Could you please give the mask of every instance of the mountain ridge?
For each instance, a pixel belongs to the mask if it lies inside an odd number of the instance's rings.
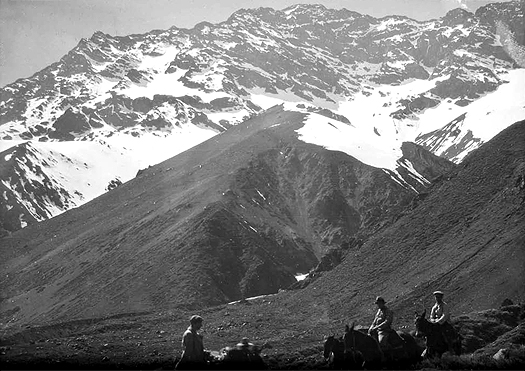
[[[342,152],[329,150],[300,140],[297,133],[306,115],[278,106],[155,166],[145,169],[134,179],[117,187],[80,207],[2,238],[3,271],[8,275],[2,278],[3,295],[2,310],[4,322],[36,321],[117,313],[123,310],[146,310],[173,306],[200,307],[238,300],[246,297],[273,293],[294,283],[296,275],[307,273],[328,250],[363,239],[392,223],[417,194],[410,182],[422,189],[428,186],[424,181],[411,179],[411,171],[397,179],[383,170],[366,165]],[[456,166],[427,152],[424,162],[417,159],[425,150],[415,144],[412,149],[418,156],[406,152],[405,160],[423,170],[437,164],[430,174],[443,173]],[[97,290],[97,298],[92,298],[93,290]]]
[[[523,75],[513,59],[517,54],[508,52],[523,46],[519,25],[523,23],[523,8],[520,2],[509,2],[479,8],[475,14],[460,9],[451,11],[439,20],[417,21],[404,17],[389,16],[378,19],[347,10],[336,10],[313,6],[291,6],[281,11],[265,8],[236,11],[229,19],[218,24],[202,23],[191,29],[173,28],[126,36],[111,36],[98,31],[88,39],[84,39],[59,61],[27,79],[20,79],[0,90],[0,135],[2,149],[30,139],[37,147],[42,142],[84,141],[109,145],[115,150],[106,157],[109,164],[126,147],[134,158],[124,165],[130,170],[112,168],[112,180],[126,181],[140,169],[168,158],[276,104],[286,102],[321,110],[340,116],[360,127],[372,124],[377,133],[394,130],[398,141],[415,141],[417,136],[428,135],[462,114],[467,115],[456,130],[459,136],[445,130],[439,133],[443,147],[427,147],[439,154],[454,153],[450,158],[457,163],[469,152],[498,132],[480,130],[476,122],[488,120],[482,114],[499,114],[502,129],[523,116],[524,109],[515,92]],[[61,205],[42,205],[38,208],[49,208],[38,215],[29,210],[8,216],[11,220],[26,219],[30,222],[65,211]],[[161,156],[145,159],[151,137],[165,148],[170,140],[189,144],[172,146]],[[106,185],[99,185],[81,193],[86,200],[106,191]],[[94,169],[90,167],[67,182],[78,183],[84,177],[91,177]],[[24,187],[23,183],[12,184],[4,178],[7,193]],[[494,101],[507,101],[507,107],[498,107]],[[57,180],[71,195],[76,191]],[[79,200],[69,199],[67,204],[79,206]],[[369,103],[360,102],[360,94],[369,99]],[[2,208],[12,207],[4,197]],[[49,169],[39,164],[47,175]],[[513,88],[503,86],[510,81]]]

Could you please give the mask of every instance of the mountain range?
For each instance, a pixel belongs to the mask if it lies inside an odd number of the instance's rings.
[[[441,19],[421,22],[397,16],[378,19],[346,10],[331,10],[319,5],[298,5],[280,11],[267,8],[240,10],[221,24],[201,23],[191,30],[174,28],[118,38],[96,32],[57,62],[29,78],[17,80],[0,91],[0,169],[2,193],[0,204],[2,271],[1,323],[6,326],[172,308],[201,308],[297,287],[296,277],[311,272],[298,291],[284,293],[293,305],[328,305],[339,316],[351,308],[360,315],[376,292],[387,292],[401,311],[413,306],[433,286],[448,288],[453,299],[466,299],[458,309],[471,309],[474,301],[485,308],[508,296],[522,297],[523,257],[523,143],[525,111],[523,55],[523,2],[489,4],[473,14],[456,8]]]
[[[520,92],[523,81],[523,2],[494,3],[478,9],[475,14],[457,8],[440,19],[420,22],[396,15],[378,19],[347,10],[332,10],[320,5],[297,5],[279,11],[268,8],[241,9],[224,22],[215,25],[204,22],[190,29],[155,30],[145,34],[114,37],[97,31],[90,39],[84,39],[59,61],[28,78],[16,81],[0,89],[0,165],[1,169],[0,228],[5,234],[46,219],[87,202],[117,185],[132,179],[138,171],[174,156],[277,104],[286,103],[286,109],[307,112],[313,122],[323,116],[349,125],[346,135],[365,145],[339,144],[337,148],[369,165],[395,171],[403,141],[416,142],[436,154],[458,163],[471,151],[509,125],[523,117],[525,102]],[[334,146],[334,138],[319,139],[306,138],[316,144]]]

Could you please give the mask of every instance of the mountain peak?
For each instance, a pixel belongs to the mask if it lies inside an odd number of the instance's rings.
[[[92,38],[105,37],[109,36],[109,35],[99,30],[98,30],[93,33]]]
[[[289,13],[292,12],[303,12],[324,11],[328,9],[322,4],[316,3],[318,4],[296,4],[283,9],[283,12]]]
[[[451,10],[447,12],[443,19],[443,23],[448,26],[455,26],[460,24],[464,24],[473,20],[475,16],[474,14],[462,8],[457,8]]]

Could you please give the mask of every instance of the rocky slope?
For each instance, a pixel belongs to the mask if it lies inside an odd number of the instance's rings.
[[[456,170],[439,180],[427,194],[421,194],[395,223],[373,236],[360,247],[349,250],[341,264],[292,296],[290,302],[297,302],[299,307],[323,305],[334,318],[358,318],[366,314],[373,315],[373,297],[382,294],[396,311],[398,322],[410,322],[415,309],[420,312],[432,304],[432,291],[440,289],[446,293],[446,299],[452,306],[454,315],[471,311],[496,307],[507,297],[516,302],[522,301],[525,294],[523,284],[525,273],[524,267],[525,185],[525,122],[521,121],[508,128],[467,157]]]
[[[181,356],[180,337],[187,327],[187,319],[193,312],[174,310],[165,312],[136,313],[85,320],[56,323],[44,326],[35,326],[2,333],[0,345],[0,364],[6,369],[72,369],[173,369]],[[320,321],[306,311],[299,313],[288,310],[275,296],[252,300],[249,304],[220,306],[201,311],[206,321],[203,331],[205,347],[217,354],[220,349],[226,346],[234,346],[242,337],[249,336],[250,340],[258,346],[267,345],[262,354],[268,369],[283,370],[330,369],[328,361],[323,357],[322,339],[330,331],[340,335],[342,330],[341,321],[335,320]],[[457,318],[456,325],[464,338],[464,354],[460,357],[446,356],[440,359],[426,360],[415,365],[412,369],[478,369],[497,370],[520,369],[525,357],[523,353],[524,321],[524,306],[512,305],[500,308],[466,313]],[[497,353],[504,354],[497,360],[493,358]]]
[[[393,222],[420,191],[427,189],[431,178],[450,171],[455,165],[428,152],[417,145],[406,143],[397,170],[389,172],[363,163],[343,152],[330,150],[302,141],[299,132],[308,114],[288,111],[278,106],[158,165],[145,169],[136,178],[81,206],[56,217],[28,227],[1,239],[2,268],[2,323],[8,325],[61,319],[82,318],[116,313],[177,307],[200,308],[252,296],[274,293],[296,281],[294,276],[309,271],[327,251],[342,246],[352,246]],[[325,123],[321,120],[318,124],[322,131]]]
[[[0,165],[4,170],[1,175],[4,197],[0,197],[0,211],[8,221],[3,223],[6,233],[77,206],[107,191],[108,183],[115,180],[126,182],[141,169],[171,157],[278,103],[289,102],[287,109],[315,112],[360,128],[361,140],[400,150],[403,142],[414,141],[437,154],[458,163],[471,151],[525,114],[525,101],[520,93],[525,75],[520,53],[523,47],[523,1],[487,5],[473,14],[460,9],[453,10],[440,19],[422,22],[395,16],[378,19],[347,10],[332,10],[319,5],[297,5],[280,11],[267,8],[240,10],[220,24],[201,23],[192,29],[155,30],[145,34],[115,37],[98,32],[81,42],[59,61],[26,79],[20,79],[0,90],[0,152]],[[26,144],[49,161],[13,156],[25,152]],[[85,165],[72,172],[63,170],[76,160]],[[21,165],[27,162],[40,169],[39,175]],[[43,195],[33,200],[32,189]],[[104,179],[95,184],[85,179]],[[99,156],[90,162],[94,153]]]
[[[396,312],[395,327],[409,331],[414,328],[413,315],[432,305],[431,293],[437,286],[446,292],[446,299],[452,307],[452,316],[464,339],[463,350],[474,354],[420,363],[416,368],[475,369],[518,369],[523,362],[524,306],[511,304],[523,300],[523,227],[525,223],[525,122],[521,121],[507,129],[467,157],[455,170],[438,180],[427,194],[421,192],[410,207],[394,224],[379,232],[363,245],[349,249],[342,264],[303,290],[281,292],[251,300],[205,308],[182,308],[172,303],[165,309],[160,305],[152,312],[140,312],[128,305],[129,312],[113,316],[107,315],[80,320],[39,325],[35,319],[30,326],[22,317],[2,329],[0,362],[8,368],[142,368],[172,368],[180,355],[180,336],[187,326],[189,316],[197,312],[205,318],[205,345],[212,350],[233,345],[246,335],[257,345],[270,344],[273,348],[265,352],[268,367],[278,369],[321,369],[327,367],[320,342],[329,333],[341,334],[345,323],[369,324],[374,313],[373,297],[380,292]],[[71,241],[66,244],[68,228],[59,229],[59,222],[77,229],[75,216],[85,214],[85,229],[80,239],[91,237],[95,214],[109,213],[114,206],[106,195],[87,203],[77,215],[73,210],[47,221],[24,229],[0,241],[11,245],[1,254],[9,260],[7,267],[23,266],[22,274],[15,279],[10,271],[1,287],[13,287],[18,295],[2,302],[2,310],[15,301],[21,308],[2,315],[6,316],[29,315],[23,301],[34,301],[38,290],[44,296],[66,284],[59,295],[47,298],[64,300],[50,314],[72,310],[79,298],[66,297],[65,293],[81,283],[86,288],[97,285],[95,265],[83,264],[86,272],[82,279],[71,280],[71,270],[56,265],[54,270],[41,270],[58,257],[68,268],[80,262],[99,244],[74,246]],[[176,185],[168,171],[177,171],[174,162],[168,161],[143,172],[137,179],[112,191],[119,199],[130,184],[143,185],[138,179],[145,177]],[[249,145],[243,150],[248,151],[283,136],[282,130],[272,139],[273,120],[265,124],[252,120],[250,124],[265,127],[262,137],[249,128]],[[113,230],[114,242],[107,245],[102,259],[110,259],[111,264],[129,262],[128,257],[111,257],[111,251],[117,251],[127,243],[124,223]],[[151,195],[162,195],[177,204],[171,191],[138,187],[130,202],[132,213],[141,214],[137,196],[151,206]],[[116,273],[129,274],[125,269],[115,269],[111,280],[104,278],[105,283],[86,304],[99,303],[108,298],[109,287],[117,283]],[[215,148],[211,140],[195,148],[193,155],[175,157],[188,165],[201,154],[205,159]],[[213,139],[235,146],[244,135],[240,126]],[[353,166],[365,175],[367,167],[352,159],[341,166]],[[30,276],[43,287],[24,294],[24,285],[30,286]],[[240,197],[255,196],[256,190],[248,186],[243,193],[236,187],[235,194]],[[108,230],[117,225],[114,217],[101,224]],[[502,361],[491,358],[502,348],[506,349]],[[156,267],[143,263],[142,271],[154,271]],[[321,159],[324,151],[318,148],[314,152],[316,160]],[[151,245],[146,245],[150,258],[157,250]],[[140,261],[142,252],[135,249],[132,255]],[[153,211],[148,215],[160,222],[160,215]],[[174,217],[164,228],[174,228],[176,221]],[[196,267],[197,261],[186,258],[185,263]],[[119,292],[129,285],[138,280],[127,280]],[[194,166],[194,177],[204,178]],[[138,300],[139,289],[129,302]],[[98,204],[107,206],[97,210],[91,206]],[[141,229],[137,234],[151,240]],[[69,248],[76,250],[76,254],[63,252]],[[286,113],[285,120],[298,113]],[[327,152],[324,158],[340,154]],[[232,163],[242,160],[232,155]],[[154,263],[161,265],[166,255]],[[37,243],[43,245],[43,251],[36,248]],[[284,113],[276,111],[273,119]],[[219,166],[217,162],[202,166]],[[163,226],[157,223],[156,233]],[[246,199],[241,204],[250,207]],[[54,251],[50,244],[60,247]]]

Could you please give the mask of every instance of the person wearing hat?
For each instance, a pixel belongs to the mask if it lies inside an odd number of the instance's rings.
[[[241,342],[236,345],[237,349],[241,350],[245,350],[251,352],[253,352],[254,351],[256,346],[252,343],[250,343],[248,338],[247,337],[243,337],[245,338],[242,338]]]
[[[438,290],[433,292],[435,299],[435,303],[431,310],[429,322],[441,325],[442,334],[447,344],[450,351],[453,349],[452,345],[456,338],[456,334],[454,329],[450,322],[450,311],[449,307],[445,301],[443,300],[444,296],[443,292]]]
[[[248,338],[244,337],[241,341],[240,343],[236,344],[236,349],[241,352],[237,354],[240,358],[239,357],[239,361],[250,362],[256,360],[258,360],[259,354],[259,350],[257,346],[250,342]]]
[[[178,369],[202,369],[205,365],[205,353],[203,343],[203,335],[197,332],[202,328],[203,318],[197,315],[193,315],[190,319],[190,325],[184,333],[182,339],[183,352],[181,359],[177,364],[175,368]]]
[[[390,333],[392,330],[393,315],[394,317],[393,311],[386,306],[386,302],[383,297],[379,296],[375,300],[378,310],[372,323],[368,330],[368,334],[373,335],[376,331],[378,340],[380,346],[383,351],[389,350],[390,346],[388,339]]]

